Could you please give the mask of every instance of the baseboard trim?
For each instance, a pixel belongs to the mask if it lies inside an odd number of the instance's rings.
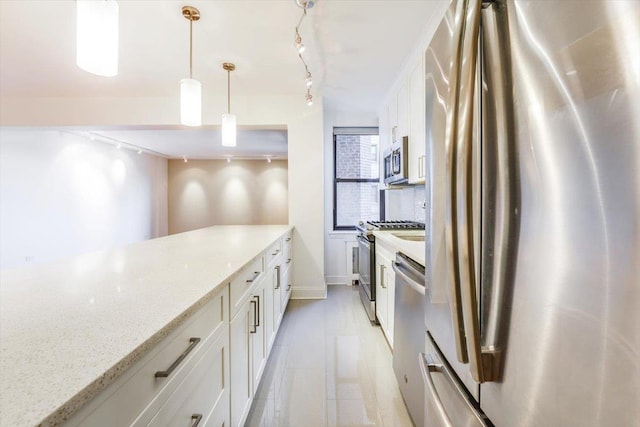
[[[343,285],[348,284],[347,281],[347,276],[345,275],[335,275],[333,276],[325,276],[325,281],[327,285]]]
[[[322,288],[312,287],[293,287],[292,292],[291,299],[326,299],[327,296],[326,285]]]

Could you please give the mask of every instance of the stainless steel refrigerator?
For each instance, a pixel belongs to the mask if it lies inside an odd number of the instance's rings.
[[[640,426],[640,0],[502,0],[496,1],[454,0],[435,34],[425,56],[426,100],[427,208],[425,354],[418,357],[425,383],[425,427],[493,425],[499,427]]]

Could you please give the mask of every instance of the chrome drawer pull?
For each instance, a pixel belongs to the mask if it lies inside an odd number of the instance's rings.
[[[180,364],[186,357],[195,347],[199,343],[201,339],[196,337],[193,337],[189,339],[190,344],[187,348],[173,363],[166,371],[158,371],[154,374],[156,378],[165,378],[169,376]]]
[[[281,280],[280,275],[281,271],[280,270],[280,266],[278,265],[279,266],[275,266],[275,268],[277,275],[277,284],[274,289],[276,289],[276,290],[280,288]]]
[[[288,239],[287,237],[285,241],[287,242],[291,241],[291,237],[288,237]]]
[[[277,250],[271,254],[273,255],[271,256],[276,256],[280,251],[279,249]]]
[[[286,262],[286,264],[289,264],[291,262],[291,258],[288,258]]]
[[[250,334],[253,334],[257,332],[257,326],[258,326],[256,321],[257,319],[257,305],[255,300],[254,302],[253,298],[250,302],[251,305],[253,305],[253,312],[254,318],[253,325],[249,325],[254,329],[249,331]]]
[[[248,283],[252,283],[260,276],[261,272],[257,271],[253,273],[255,274],[254,275],[251,279],[247,279],[246,282]]]
[[[197,427],[202,419],[203,415],[201,414],[193,414],[191,417],[192,422],[194,419],[195,421],[195,423],[190,427]]]

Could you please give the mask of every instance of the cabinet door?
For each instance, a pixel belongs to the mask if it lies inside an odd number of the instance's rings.
[[[387,315],[386,330],[385,332],[390,346],[393,351],[394,343],[394,330],[395,300],[395,273],[391,267],[391,264],[389,264],[388,268],[385,268],[385,282],[387,297]]]
[[[381,262],[379,257],[376,257],[376,316],[381,327],[385,332],[387,323],[387,293],[385,273],[385,265]]]
[[[412,68],[409,77],[409,145],[408,149],[409,169],[409,183],[425,183],[425,116],[426,112],[425,105],[425,87],[424,62],[422,54]]]
[[[396,137],[399,142],[403,136],[408,136],[409,130],[409,107],[408,88],[408,84],[405,78],[401,83],[398,90],[397,99],[397,111],[398,121],[397,126],[398,128]]]
[[[378,116],[379,140],[378,154],[379,174],[379,188],[386,188],[384,181],[384,161],[383,154],[386,148],[390,147],[391,141],[391,133],[389,117],[388,105],[384,105]]]
[[[269,271],[266,276],[264,283],[264,332],[267,345],[267,355],[269,354],[276,336],[276,331],[274,321],[274,286],[273,282],[275,277],[272,271]]]
[[[398,112],[397,93],[392,96],[388,105],[388,110],[389,140],[389,144],[394,143],[399,138],[398,127]]]
[[[241,427],[244,423],[252,402],[252,389],[250,368],[252,363],[250,349],[250,331],[253,330],[253,304],[250,304],[251,298],[243,304],[234,318],[230,321],[230,358],[231,408],[231,426],[236,427]]]

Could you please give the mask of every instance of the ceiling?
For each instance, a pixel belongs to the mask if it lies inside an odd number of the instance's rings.
[[[0,0],[0,97],[12,98],[53,97],[178,97],[180,78],[189,77],[189,22],[181,16],[181,7],[188,4],[201,10],[201,19],[193,26],[193,77],[202,82],[204,97],[208,89],[226,92],[227,76],[221,65],[225,61],[235,62],[237,68],[232,75],[232,97],[258,94],[299,95],[304,106],[304,68],[293,45],[294,29],[303,12],[294,0],[194,0],[180,1],[120,0],[120,47],[118,76],[110,78],[95,76],[80,70],[75,64],[75,0]],[[323,97],[324,109],[375,113],[416,42],[423,33],[438,0],[317,0],[301,24],[301,34],[307,50],[304,54],[314,79],[312,94]],[[140,138],[154,140],[154,130],[164,142],[157,146],[158,150],[171,138],[181,138],[184,144],[194,144],[193,157],[204,157],[212,155],[197,149],[213,130],[146,129],[127,129],[126,138],[137,139],[130,132],[139,131]],[[256,129],[252,129],[245,140],[262,140]],[[195,138],[183,138],[188,131]]]

